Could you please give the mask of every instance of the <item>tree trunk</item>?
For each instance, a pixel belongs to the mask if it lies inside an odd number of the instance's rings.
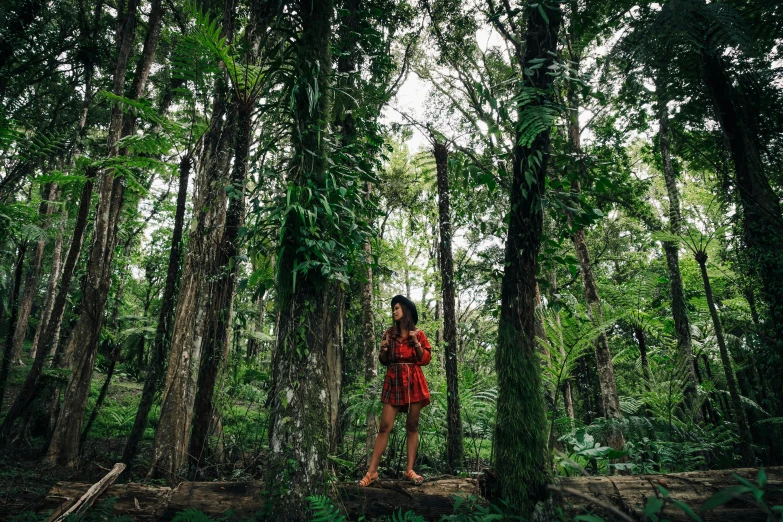
[[[361,296],[362,316],[362,336],[364,343],[364,376],[365,388],[369,396],[372,384],[378,376],[373,300],[372,248],[369,239],[364,243],[365,263],[365,272],[366,280],[362,282]],[[367,427],[365,443],[365,450],[368,466],[375,440],[379,427],[379,420],[373,408],[369,408],[366,413],[367,419]],[[367,193],[369,198],[371,188],[368,182],[367,187]]]
[[[450,192],[448,176],[448,147],[443,143],[437,142],[433,145],[436,164],[440,237],[440,268],[444,322],[445,364],[447,387],[447,426],[446,459],[450,472],[459,469],[464,465],[463,446],[463,433],[460,412],[458,384],[457,351],[457,335],[454,275],[451,238],[452,234],[450,211]]]
[[[663,244],[669,275],[673,320],[675,325],[680,360],[685,364],[688,371],[688,379],[687,386],[684,391],[686,410],[693,416],[695,422],[701,421],[701,415],[699,410],[694,408],[698,396],[697,379],[695,374],[690,325],[679,263],[679,248],[676,242],[664,241]],[[681,232],[681,226],[682,220],[680,206],[680,200],[675,171],[670,150],[670,134],[668,116],[665,100],[659,98],[659,146],[663,167],[663,172],[669,200],[669,233],[678,236]],[[659,85],[660,93],[664,92],[663,87]]]
[[[62,249],[64,237],[64,227],[67,220],[67,215],[64,211],[60,219],[59,230],[53,249],[49,280],[47,284],[46,297],[44,304],[42,308],[40,320],[33,339],[30,352],[30,356],[32,360],[36,359],[38,348],[42,333],[45,331],[52,316],[55,300],[58,280],[61,276],[62,253]]]
[[[273,358],[273,383],[270,392],[270,439],[266,478],[273,513],[281,520],[299,520],[307,518],[306,497],[322,491],[332,428],[332,406],[339,397],[330,397],[333,391],[328,382],[329,375],[334,373],[328,362],[330,346],[334,345],[334,319],[343,295],[334,296],[334,284],[318,270],[297,271],[299,250],[309,248],[303,241],[301,229],[306,227],[296,212],[288,212],[282,229],[277,280],[279,312],[276,349]],[[322,134],[326,131],[324,122],[331,121],[328,95],[330,71],[332,60],[329,47],[333,6],[330,0],[303,0],[300,7],[302,29],[296,51],[296,65],[300,83],[293,100],[296,118],[292,135],[295,157],[298,164],[297,175],[289,179],[289,189],[297,194],[303,186],[313,186],[319,190],[327,186],[326,176],[328,159]],[[311,89],[320,94],[312,100],[306,93]]]
[[[12,347],[13,337],[17,320],[19,308],[19,296],[22,279],[25,254],[28,246],[24,243],[19,247],[16,265],[14,273],[12,290],[8,297],[8,301],[10,309],[9,320],[6,332],[6,337],[4,345],[2,364],[0,366],[0,412],[3,406],[8,374],[11,363]]]
[[[712,102],[714,112],[728,143],[735,168],[735,182],[743,213],[744,235],[749,263],[753,272],[759,277],[762,283],[762,296],[768,307],[766,341],[775,347],[777,353],[783,353],[783,243],[780,239],[780,231],[783,226],[780,199],[770,185],[761,155],[758,130],[760,117],[758,101],[743,94],[728,75],[721,56],[705,45],[702,50],[700,63],[706,89]]]
[[[24,284],[24,292],[19,302],[18,313],[12,345],[11,363],[23,365],[21,358],[23,343],[27,333],[29,319],[34,301],[38,293],[38,288],[46,243],[45,235],[37,241],[30,260]],[[43,199],[40,204],[39,213],[47,222],[55,207],[49,201],[54,199],[57,191],[56,185],[48,183],[43,192]]]
[[[229,110],[226,97],[227,87],[222,81],[214,98],[209,132],[205,134],[193,204],[193,227],[189,235],[172,327],[166,379],[161,404],[161,414],[155,434],[149,476],[156,478],[164,478],[170,483],[177,482],[177,474],[184,463],[189,441],[192,408],[195,397],[195,382],[201,355],[201,344],[204,334],[205,318],[210,300],[207,281],[214,272],[217,251],[226,217],[226,195],[225,186],[233,143],[236,111]]]
[[[621,415],[611,353],[606,335],[602,330],[594,344],[596,364],[600,384],[602,409],[604,417],[610,421],[619,419]],[[583,284],[587,313],[594,325],[600,324],[603,320],[602,307],[586,241],[584,228],[580,226],[574,232],[571,237],[576,252]],[[575,156],[578,171],[582,180],[585,176],[581,145],[581,135],[578,118],[578,98],[572,87],[568,93],[570,109],[568,124],[568,134],[570,146]],[[613,425],[608,435],[607,445],[619,450],[624,447],[624,438],[619,426]],[[572,190],[577,194],[581,192],[580,181],[572,181]],[[573,216],[569,213],[569,222],[573,228]]]
[[[573,395],[571,383],[572,379],[569,377],[561,382],[561,389],[563,397],[564,408],[568,417],[572,422],[575,418],[575,414],[573,399]],[[565,361],[567,355],[565,349],[561,326],[561,321],[559,311],[555,315],[555,319],[559,334],[557,340],[558,348],[561,358]],[[553,269],[550,276],[549,298],[550,305],[555,302],[558,291],[556,270]]]
[[[73,367],[53,434],[44,460],[46,464],[73,467],[78,463],[79,442],[102,324],[105,306],[111,285],[111,267],[120,212],[124,194],[124,185],[121,178],[106,170],[101,178],[90,256],[88,261],[81,313],[66,345],[65,353],[73,352]],[[118,52],[113,91],[115,95],[122,96],[128,63],[136,32],[137,12],[137,0],[129,0],[117,43]],[[123,111],[118,103],[112,108],[108,142],[108,157],[115,157],[119,154],[118,143],[122,133]]]
[[[528,146],[523,146],[523,129],[517,128],[513,149],[513,177],[510,193],[510,219],[505,251],[505,269],[501,286],[501,308],[498,328],[499,334],[496,356],[498,391],[495,443],[495,459],[501,495],[529,514],[534,504],[546,496],[545,487],[549,479],[547,448],[547,425],[541,388],[541,372],[535,340],[535,290],[539,251],[543,225],[543,210],[539,192],[544,190],[550,143],[550,129],[540,132]],[[524,75],[523,88],[541,91],[529,106],[543,106],[553,101],[551,79],[546,73],[556,49],[561,20],[560,9],[540,6],[541,10],[528,6],[524,51],[520,51],[520,69],[526,71],[535,63],[541,62],[541,66]]]
[[[634,326],[634,335],[638,343],[640,354],[642,370],[643,376],[645,380],[649,381],[650,377],[649,366],[647,354],[646,337],[644,330],[638,326]]]
[[[195,475],[199,467],[203,467],[206,454],[209,423],[204,421],[213,417],[213,394],[218,375],[228,354],[231,321],[238,266],[236,259],[239,252],[240,230],[244,218],[245,200],[245,189],[251,140],[253,103],[236,100],[235,105],[237,113],[237,132],[235,142],[235,155],[230,183],[232,187],[223,234],[219,248],[216,266],[218,276],[212,282],[210,310],[199,372],[194,411],[195,422],[190,442],[191,475]]]
[[[697,252],[695,258],[700,267],[702,279],[719,349],[731,400],[731,408],[734,418],[737,423],[740,439],[740,453],[744,465],[751,465],[755,460],[752,448],[752,440],[745,413],[742,404],[736,378],[729,353],[724,339],[722,327],[715,304],[706,267],[707,256],[706,252]]]
[[[180,267],[180,262],[182,246],[182,237],[187,199],[187,191],[192,162],[191,154],[186,154],[181,160],[179,168],[179,182],[174,227],[172,234],[167,273],[161,304],[155,338],[151,351],[147,374],[135,420],[123,451],[122,461],[130,471],[139,443],[143,437],[148,421],[148,417],[163,375],[166,350],[170,337],[171,324],[174,314],[175,297]]]

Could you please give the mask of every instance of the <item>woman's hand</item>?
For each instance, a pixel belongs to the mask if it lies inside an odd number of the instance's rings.
[[[388,358],[389,347],[389,343],[387,339],[384,339],[381,343],[380,348],[379,359],[384,365],[387,364]]]
[[[415,329],[409,332],[409,336],[413,343],[417,357],[420,361],[423,356],[423,349],[418,339],[418,331],[419,330]]]

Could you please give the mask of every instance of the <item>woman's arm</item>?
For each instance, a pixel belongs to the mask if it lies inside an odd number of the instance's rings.
[[[418,360],[416,364],[420,366],[428,365],[431,361],[431,346],[426,336],[423,331],[417,330],[415,338],[415,343]]]

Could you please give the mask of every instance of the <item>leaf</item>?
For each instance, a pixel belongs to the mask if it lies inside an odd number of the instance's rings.
[[[577,521],[590,522],[605,522],[604,519],[598,516],[589,514],[586,514],[582,515],[577,515],[574,519],[575,522]]]
[[[699,509],[699,511],[703,511],[713,509],[729,502],[736,497],[749,492],[753,489],[743,485],[736,485],[722,490],[714,495],[703,504]]]
[[[544,10],[542,3],[539,3],[537,7],[540,14],[543,19],[548,26],[550,22],[549,19]]]
[[[686,504],[678,500],[674,499],[670,499],[670,502],[675,506],[684,512],[693,520],[698,522],[702,522],[702,519]]]
[[[665,504],[664,500],[656,497],[649,497],[645,505],[644,514],[648,519],[652,515],[656,514],[662,509]]]

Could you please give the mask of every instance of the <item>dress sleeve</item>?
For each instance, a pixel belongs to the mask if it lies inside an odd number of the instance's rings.
[[[384,346],[388,347],[389,345],[389,332],[387,329],[383,334],[380,347],[383,348]],[[388,362],[384,362],[380,357],[380,351],[379,354],[379,361],[382,365],[387,366],[388,366]],[[387,353],[387,358],[388,356],[388,351]]]
[[[422,358],[415,363],[419,366],[424,366],[428,365],[431,361],[431,346],[426,336],[423,331],[419,330],[417,336],[420,344],[423,350]]]

